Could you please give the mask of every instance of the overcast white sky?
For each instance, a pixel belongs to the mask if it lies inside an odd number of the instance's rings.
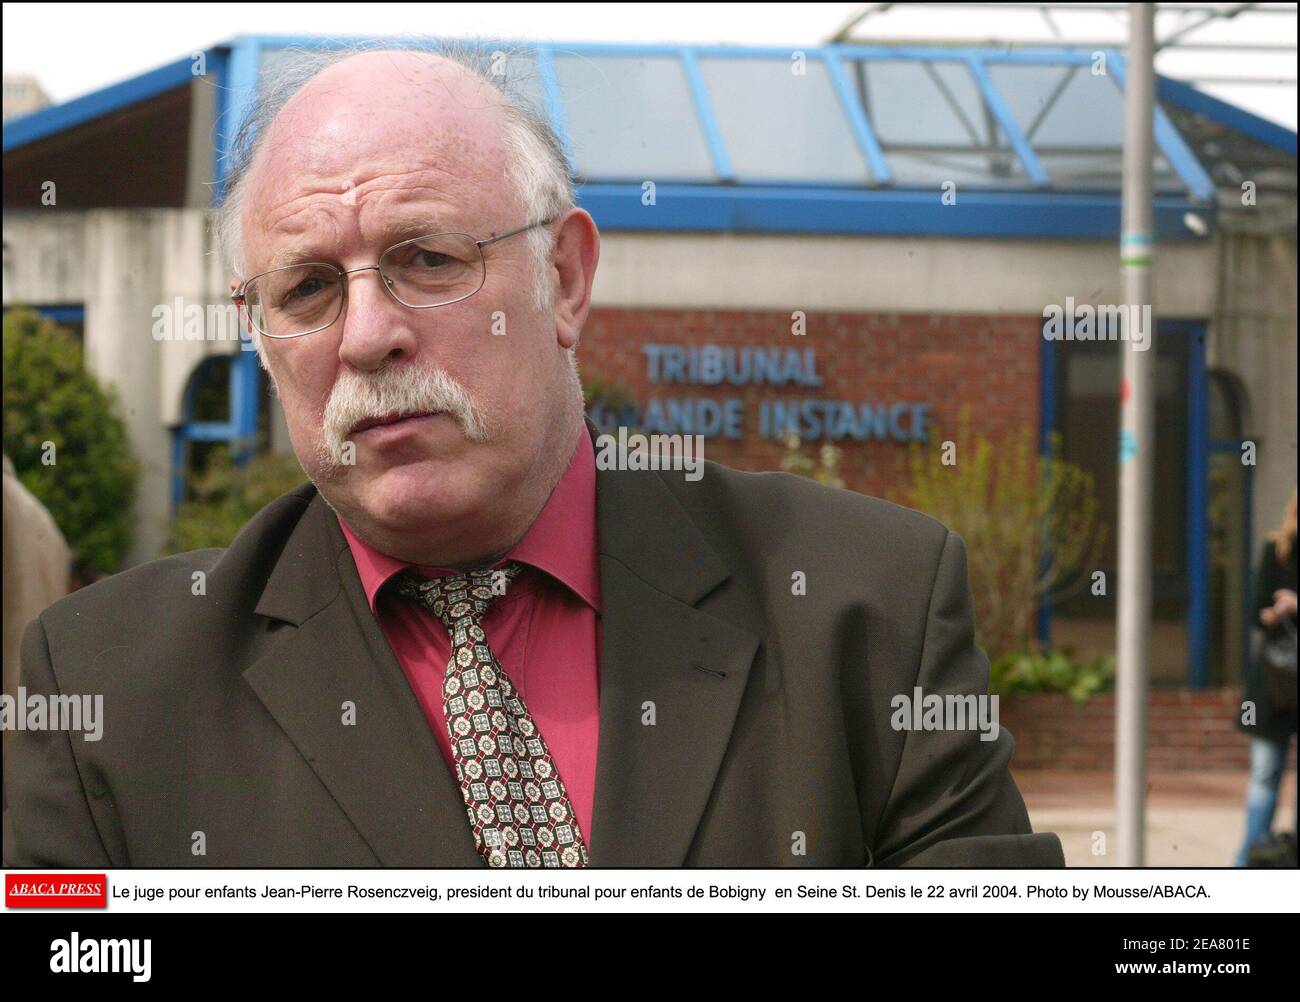
[[[3,72],[32,74],[58,103],[128,78],[240,34],[383,35],[414,33],[456,37],[480,35],[520,40],[678,42],[803,46],[823,42],[864,5],[849,3],[745,4],[431,4],[335,3],[307,4],[48,4],[6,3],[3,8]],[[1206,85],[1204,90],[1296,129],[1296,52],[1254,52],[1247,55],[1204,51],[1164,53],[1156,64],[1160,72],[1174,77],[1244,75],[1291,84]],[[857,32],[863,39],[1052,39],[1054,28],[1034,11],[1042,5],[1026,4],[1013,11],[963,10],[951,5],[903,8],[868,20]],[[1251,14],[1194,31],[1188,38],[1199,42],[1237,41],[1296,45],[1296,4],[1264,4],[1290,13]],[[1123,42],[1124,16],[1111,12],[1054,12],[1055,32],[1066,39]],[[1157,35],[1164,36],[1202,16],[1164,11],[1157,21]]]

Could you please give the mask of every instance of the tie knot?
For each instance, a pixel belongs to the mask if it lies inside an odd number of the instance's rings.
[[[502,567],[462,572],[431,579],[424,578],[412,568],[406,570],[397,578],[397,589],[400,594],[419,603],[427,608],[451,630],[459,623],[479,624],[493,599],[504,595],[510,584],[523,571],[520,564],[512,562]]]

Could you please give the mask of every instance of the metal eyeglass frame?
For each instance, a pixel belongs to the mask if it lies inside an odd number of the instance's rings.
[[[455,233],[473,239],[479,253],[482,277],[479,286],[469,293],[444,303],[416,306],[403,302],[392,289],[391,283],[383,273],[378,263],[345,271],[327,262],[305,262],[269,270],[242,281],[239,289],[231,294],[231,300],[242,310],[247,310],[246,288],[258,279],[279,271],[312,266],[329,268],[338,274],[343,290],[338,313],[327,323],[299,334],[276,335],[257,330],[261,336],[279,340],[308,336],[332,326],[346,310],[349,284],[347,276],[363,271],[374,270],[379,272],[383,287],[396,302],[408,309],[433,309],[464,301],[480,291],[486,282],[487,264],[483,248],[532,229],[554,223],[558,216],[526,224],[496,236],[480,240],[460,231],[435,231],[394,244],[380,254],[380,260],[389,253],[401,247],[437,236]],[[248,312],[250,326],[255,326],[251,311]]]

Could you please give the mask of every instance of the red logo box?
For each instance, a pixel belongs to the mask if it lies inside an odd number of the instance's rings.
[[[5,874],[5,905],[11,908],[105,908],[107,904],[107,882],[105,874],[81,874],[61,873],[49,874]]]

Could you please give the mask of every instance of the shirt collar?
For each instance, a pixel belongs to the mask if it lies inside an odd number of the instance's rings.
[[[585,420],[576,448],[566,469],[540,513],[523,537],[502,559],[531,565],[561,582],[595,610],[600,611],[599,574],[597,542],[594,450]],[[393,575],[413,565],[431,574],[450,573],[449,569],[416,565],[381,552],[361,540],[340,517],[339,523],[352,553],[371,611],[376,612],[376,598],[381,588]]]

